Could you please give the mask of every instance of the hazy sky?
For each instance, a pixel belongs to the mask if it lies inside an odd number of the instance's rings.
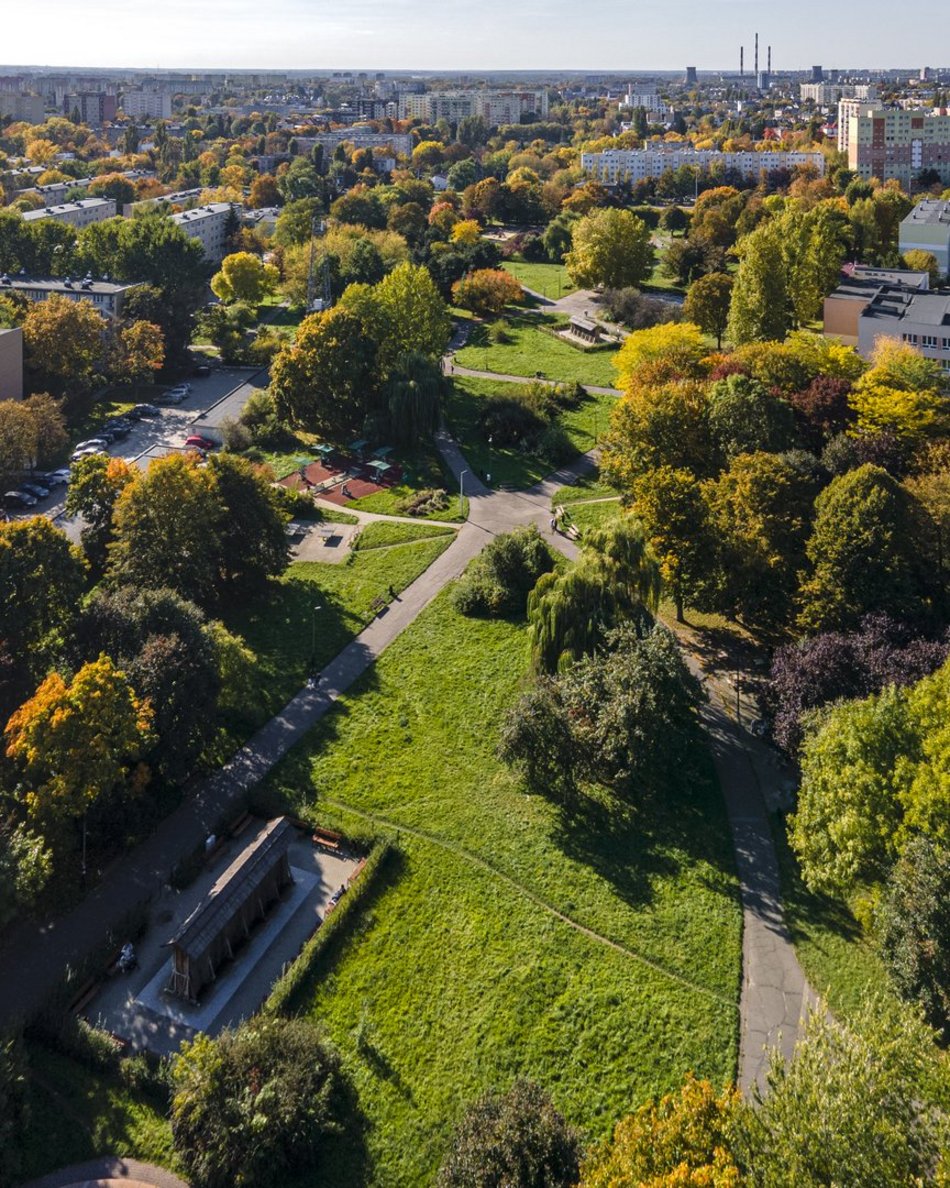
[[[120,0],[7,0],[0,21],[0,60],[8,63],[86,66],[419,69],[559,69],[612,70],[737,67],[739,43],[746,44],[746,67],[751,69],[753,32],[760,32],[760,66],[765,67],[765,45],[772,43],[774,67],[796,69],[819,63],[826,66],[896,66],[943,65],[930,59],[935,52],[950,58],[950,7],[945,0],[914,0],[912,21],[899,18],[904,8],[890,0],[865,0],[858,6],[820,0],[794,0],[778,5],[760,0],[429,0]]]

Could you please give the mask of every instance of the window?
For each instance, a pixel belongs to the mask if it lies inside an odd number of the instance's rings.
[[[936,349],[937,345],[937,340],[936,336],[928,335],[923,335],[921,338],[921,345],[926,348]]]

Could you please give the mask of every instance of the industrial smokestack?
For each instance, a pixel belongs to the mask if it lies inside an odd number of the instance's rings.
[[[771,48],[770,44],[767,48],[767,72],[770,76],[771,72]]]
[[[758,33],[755,33],[754,44],[754,76],[757,78],[759,70],[758,61],[758,53],[759,37]]]
[[[740,46],[740,78],[744,76],[744,46]]]

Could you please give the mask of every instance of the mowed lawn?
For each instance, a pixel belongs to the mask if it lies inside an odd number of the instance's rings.
[[[535,317],[520,316],[509,322],[508,330],[511,342],[464,346],[455,356],[458,365],[471,369],[531,378],[540,372],[546,379],[604,387],[612,387],[617,383],[612,361],[617,353],[613,348],[585,351],[570,344],[541,328],[540,319],[552,326],[556,323],[548,314]]]
[[[511,260],[504,263],[503,267],[514,276],[523,286],[552,300],[556,300],[575,291],[577,287],[572,281],[564,264],[516,261]]]
[[[375,617],[370,605],[379,596],[390,602],[389,586],[399,593],[415,580],[453,542],[454,534],[447,528],[444,535],[396,544],[392,547],[360,549],[344,563],[294,562],[280,579],[271,582],[264,596],[226,615],[226,626],[240,634],[256,656],[243,712],[227,715],[220,749],[243,742],[249,734],[278,712],[303,685],[311,669],[312,657],[318,670],[327,664]],[[381,530],[373,528],[369,538],[380,537]],[[406,534],[397,532],[396,537],[406,539]],[[410,536],[415,525],[407,525]]]
[[[741,919],[723,804],[711,776],[700,780],[681,803],[636,809],[593,798],[568,819],[544,798],[530,796],[496,756],[500,718],[519,693],[529,663],[524,625],[462,618],[445,591],[302,743],[272,778],[300,812],[353,833],[392,836],[403,855],[401,865],[342,946],[336,962],[310,980],[297,1004],[324,1028],[343,1053],[367,1118],[368,1168],[348,1152],[336,1152],[327,1182],[405,1186],[430,1184],[456,1120],[470,1100],[491,1086],[507,1087],[516,1076],[532,1077],[548,1087],[560,1109],[590,1137],[605,1134],[620,1115],[655,1093],[674,1089],[689,1069],[721,1085],[735,1074]]]

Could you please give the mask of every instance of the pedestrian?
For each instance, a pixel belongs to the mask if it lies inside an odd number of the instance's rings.
[[[557,521],[556,517],[552,516],[550,523],[552,534],[555,534],[557,531]]]
[[[388,587],[388,592],[390,597],[394,600],[398,600],[398,595],[391,583]]]

